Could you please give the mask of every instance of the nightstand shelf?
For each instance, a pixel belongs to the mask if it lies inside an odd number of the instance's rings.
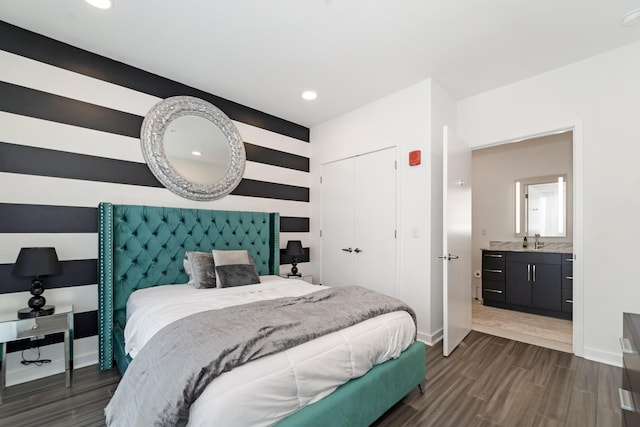
[[[73,336],[74,314],[72,305],[56,305],[54,314],[32,318],[18,319],[16,311],[0,313],[0,344],[1,348],[0,369],[0,405],[2,402],[2,396],[6,381],[6,343],[18,340],[42,337],[50,334],[59,333],[64,333],[65,364],[65,385],[70,388],[72,382],[73,360]]]
[[[312,284],[312,275],[307,275],[303,274],[300,276],[289,276],[286,274],[281,274],[280,276],[284,278],[291,279],[299,279]]]

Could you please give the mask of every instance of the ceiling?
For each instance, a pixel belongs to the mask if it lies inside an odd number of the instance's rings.
[[[640,0],[225,0],[116,0],[113,9],[104,11],[91,7],[82,0],[0,0],[0,19],[7,22],[128,64],[309,127],[313,126],[425,79],[432,78],[458,100],[547,71],[640,40],[640,25],[625,28],[619,23],[625,13],[640,7]],[[319,95],[315,101],[304,101],[300,95],[306,89],[316,90]]]

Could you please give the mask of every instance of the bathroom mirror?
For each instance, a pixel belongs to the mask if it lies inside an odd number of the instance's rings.
[[[514,182],[515,220],[515,236],[533,236],[538,234],[542,237],[566,237],[567,233],[566,219],[567,215],[567,205],[566,175],[549,176],[519,179]]]
[[[244,172],[246,156],[243,142],[234,124],[223,112],[213,105],[198,98],[187,96],[178,96],[165,99],[154,106],[145,117],[141,130],[141,144],[143,155],[152,173],[169,190],[183,197],[194,200],[215,200],[225,196],[235,189],[240,182]]]

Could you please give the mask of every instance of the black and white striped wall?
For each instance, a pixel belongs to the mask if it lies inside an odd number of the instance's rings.
[[[307,128],[110,59],[76,48],[0,21],[0,312],[10,312],[25,306],[29,296],[30,279],[12,277],[11,271],[21,246],[54,246],[63,265],[63,273],[45,280],[47,302],[52,304],[73,303],[75,312],[75,367],[97,363],[97,206],[99,202],[219,209],[280,212],[281,218],[281,247],[290,239],[301,239],[306,249],[309,245],[309,132]],[[163,188],[146,167],[139,145],[140,126],[145,115],[153,105],[165,98],[177,95],[191,95],[207,100],[223,110],[235,123],[246,145],[247,161],[244,179],[232,194],[218,201],[200,202],[183,199]],[[63,371],[61,336],[51,336],[41,341],[42,357],[51,358],[53,363],[41,367],[20,365],[21,349],[30,343],[16,342],[9,344],[7,385]],[[288,270],[287,258],[282,256],[282,272]],[[312,270],[303,263],[300,270]],[[28,350],[25,357],[34,357]]]

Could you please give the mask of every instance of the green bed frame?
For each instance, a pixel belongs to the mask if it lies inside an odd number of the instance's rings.
[[[114,361],[123,375],[131,360],[124,350],[124,329],[126,321],[126,303],[130,294],[137,289],[188,282],[183,266],[185,251],[210,251],[214,249],[247,249],[254,258],[260,275],[279,274],[280,260],[279,236],[280,232],[280,218],[278,213],[223,211],[99,203],[98,301],[99,343],[99,366],[101,370],[112,369]],[[416,341],[397,358],[375,367],[362,377],[350,381],[322,400],[306,407],[281,421],[277,426],[364,426],[370,424],[425,379],[425,345]]]

